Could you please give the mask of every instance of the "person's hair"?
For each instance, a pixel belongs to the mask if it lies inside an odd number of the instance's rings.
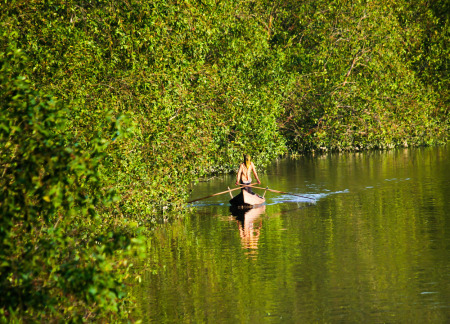
[[[251,161],[250,155],[246,154],[243,155],[244,159],[244,163],[248,169],[250,167]]]

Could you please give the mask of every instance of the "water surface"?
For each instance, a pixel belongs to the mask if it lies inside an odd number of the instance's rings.
[[[137,301],[135,317],[147,322],[170,323],[178,322],[245,323],[362,323],[450,323],[450,215],[449,211],[450,183],[450,150],[448,146],[439,148],[405,149],[395,151],[323,155],[279,160],[269,167],[266,173],[260,175],[262,186],[306,196],[306,198],[266,192],[266,206],[239,215],[229,208],[229,194],[214,197],[194,203],[196,210],[193,215],[161,229],[148,241],[149,251],[148,260],[137,268],[142,276],[142,284],[133,287],[132,293]],[[192,199],[225,190],[235,182],[234,175],[212,178],[193,187]]]

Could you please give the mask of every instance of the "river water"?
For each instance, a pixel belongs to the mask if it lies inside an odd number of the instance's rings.
[[[196,208],[192,215],[156,231],[148,242],[149,258],[137,268],[143,281],[131,289],[136,302],[134,317],[144,322],[169,323],[450,323],[450,146],[436,148],[404,149],[391,151],[303,156],[297,159],[284,159],[274,162],[261,176],[262,186],[301,195],[307,198],[266,192],[266,206],[251,210],[246,215],[237,215],[229,209],[229,193],[193,203]],[[235,181],[234,175],[212,178],[193,187],[192,199],[223,191]]]

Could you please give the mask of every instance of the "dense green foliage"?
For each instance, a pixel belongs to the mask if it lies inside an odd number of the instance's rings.
[[[122,224],[148,225],[169,218],[167,213],[179,211],[187,195],[187,184],[206,174],[232,171],[244,151],[252,155],[259,167],[283,153],[310,150],[348,150],[443,143],[448,135],[449,76],[448,71],[450,26],[447,1],[411,3],[405,1],[342,2],[338,1],[146,1],[140,0],[120,1],[84,0],[8,1],[3,1],[0,9],[1,103],[1,134],[0,142],[2,261],[0,279],[8,304],[2,311],[35,314],[46,307],[57,313],[71,312],[65,307],[74,300],[101,308],[119,297],[120,277],[108,268],[113,263],[107,256],[129,246],[130,233]],[[95,260],[93,267],[105,278],[95,281],[96,293],[80,281],[67,280],[64,273],[76,261],[79,275],[87,269],[89,257]],[[47,262],[48,276],[32,272]],[[77,293],[69,289],[67,282],[76,283]],[[43,293],[51,303],[38,303]],[[40,252],[30,256],[32,246]],[[97,291],[102,285],[106,295]],[[99,239],[108,235],[117,239]],[[28,279],[17,279],[20,273]],[[105,252],[94,254],[95,248]]]
[[[0,319],[11,318],[33,319],[42,321],[55,320],[78,320],[105,316],[104,310],[116,312],[120,306],[119,302],[123,295],[123,284],[118,273],[126,274],[128,269],[123,259],[131,242],[125,224],[114,229],[99,216],[115,199],[114,192],[101,187],[99,165],[108,142],[97,137],[92,138],[90,150],[83,150],[76,145],[67,145],[66,124],[68,112],[53,98],[31,88],[28,80],[15,73],[13,66],[21,66],[21,52],[11,49],[6,55],[0,58],[1,66],[0,78],[2,110],[0,117],[0,140],[2,144],[0,152],[2,172],[0,180],[0,252]],[[109,260],[114,255],[114,261]]]
[[[286,71],[296,71],[294,87],[284,105],[284,133],[295,150],[324,149],[345,150],[375,148],[391,148],[397,146],[437,144],[446,138],[448,129],[448,50],[449,22],[446,14],[436,15],[426,2],[417,3],[377,1],[343,5],[339,2],[315,1],[282,8],[276,13],[286,25],[278,35],[274,35],[274,42],[288,44],[290,56]],[[445,1],[434,5],[444,11]]]

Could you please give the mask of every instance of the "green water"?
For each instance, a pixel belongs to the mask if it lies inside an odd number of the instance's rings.
[[[233,216],[228,205],[228,194],[196,202],[197,210],[192,216],[158,230],[148,243],[149,255],[144,265],[137,265],[143,281],[131,289],[136,300],[135,319],[159,323],[450,323],[450,151],[448,147],[411,149],[382,152],[312,156],[277,161],[261,176],[262,186],[315,198],[316,202],[311,204],[309,199],[266,192],[266,206],[241,217]],[[203,182],[193,188],[192,199],[225,190],[234,183],[235,177],[230,175]]]

